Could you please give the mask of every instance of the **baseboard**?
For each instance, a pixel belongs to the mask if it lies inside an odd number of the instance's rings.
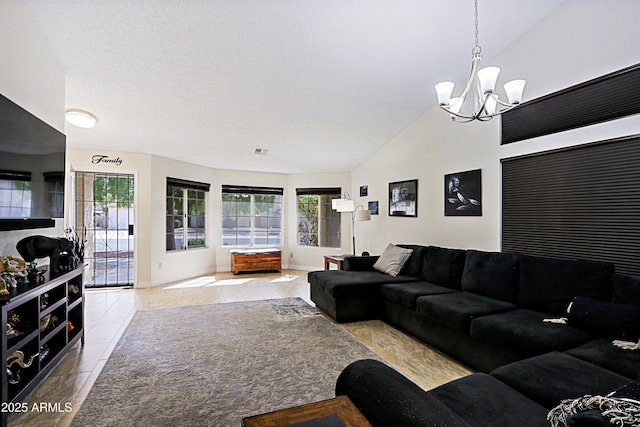
[[[295,270],[314,271],[321,270],[324,268],[320,266],[309,266],[292,264],[287,267],[287,269]]]

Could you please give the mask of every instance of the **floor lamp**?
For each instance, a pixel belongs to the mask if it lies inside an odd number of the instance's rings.
[[[370,211],[368,209],[364,209],[363,205],[356,206],[354,201],[349,199],[334,199],[332,202],[332,206],[336,211],[341,212],[349,212],[351,215],[352,246],[352,251],[354,256],[356,256],[355,229],[355,221],[370,221],[371,219]]]

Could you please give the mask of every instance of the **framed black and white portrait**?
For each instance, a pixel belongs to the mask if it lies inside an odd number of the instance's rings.
[[[445,216],[482,216],[482,197],[481,174],[481,169],[444,175],[444,204]]]
[[[389,216],[417,217],[417,194],[418,180],[410,180],[406,181],[393,182],[389,184]]]

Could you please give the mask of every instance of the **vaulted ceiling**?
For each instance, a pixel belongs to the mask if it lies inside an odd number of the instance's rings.
[[[87,110],[98,116],[98,127],[88,130],[65,126],[69,146],[149,153],[218,168],[289,173],[347,171],[353,169],[437,102],[432,86],[443,79],[461,82],[467,78],[474,39],[474,0],[24,0],[66,73],[66,108]],[[561,4],[563,0],[479,0],[480,41],[486,63]],[[254,155],[255,148],[268,149],[268,155]]]

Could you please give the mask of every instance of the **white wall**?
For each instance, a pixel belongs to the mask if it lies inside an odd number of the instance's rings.
[[[499,118],[487,123],[460,124],[451,122],[446,113],[434,106],[354,171],[352,177],[352,194],[362,185],[369,185],[369,196],[358,201],[379,200],[381,214],[370,222],[359,223],[358,238],[374,253],[380,253],[389,242],[430,244],[452,247],[500,250],[500,159],[523,154],[626,135],[640,133],[640,116],[633,117],[551,136],[500,146],[500,127]],[[636,21],[640,13],[640,1],[570,1],[566,2],[509,48],[482,65],[499,65],[503,71],[500,82],[524,75],[528,82],[524,100],[532,99],[640,62],[640,49],[636,48],[640,37],[640,28]],[[444,174],[482,168],[483,217],[444,217]],[[388,217],[388,182],[418,178],[419,182],[418,218]]]
[[[17,0],[2,0],[0,4],[0,57],[2,61],[0,68],[0,93],[61,132],[64,132],[65,78],[63,69],[51,53],[45,39],[35,26],[27,8]],[[54,228],[0,232],[0,255],[18,255],[14,244],[25,236],[37,234],[55,237],[64,235],[64,221],[58,219]]]
[[[2,0],[0,4],[0,56],[3,60],[0,69],[0,93],[61,132],[64,132],[65,84],[65,78],[64,71],[58,61],[54,58],[46,41],[35,25],[26,6],[16,0]]]

